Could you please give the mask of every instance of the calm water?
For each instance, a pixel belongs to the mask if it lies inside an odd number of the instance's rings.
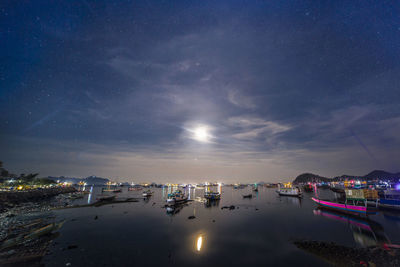
[[[354,222],[341,215],[316,210],[316,206],[310,199],[313,193],[306,193],[303,199],[288,197],[279,197],[274,189],[260,188],[258,193],[251,199],[243,199],[241,195],[251,193],[251,187],[239,190],[228,187],[222,187],[222,199],[214,205],[208,206],[202,202],[203,190],[190,190],[190,196],[194,201],[169,215],[164,207],[167,189],[151,189],[156,192],[148,201],[140,200],[139,202],[116,204],[99,207],[76,208],[55,211],[57,218],[67,220],[51,247],[51,254],[46,256],[43,261],[46,266],[64,266],[69,263],[73,266],[144,266],[159,265],[170,266],[174,265],[183,266],[227,266],[243,264],[247,265],[286,266],[294,264],[298,266],[329,266],[323,260],[297,248],[291,241],[298,239],[308,239],[338,243],[343,245],[361,247],[382,242],[389,242],[400,245],[400,213],[380,213],[371,217],[372,222]],[[74,204],[80,204],[94,201],[101,188],[94,188],[93,193],[80,200],[76,200]],[[128,192],[126,187],[116,197],[141,196],[141,191]],[[329,190],[320,190],[320,195],[333,198],[333,193]],[[236,209],[230,210],[221,207],[235,204]],[[77,245],[75,249],[66,249],[71,245]],[[191,220],[187,218],[192,215],[197,218]]]

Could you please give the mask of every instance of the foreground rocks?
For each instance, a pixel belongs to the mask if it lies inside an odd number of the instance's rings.
[[[0,212],[3,212],[12,207],[19,204],[27,202],[35,202],[48,199],[57,195],[62,194],[76,192],[77,190],[73,187],[56,187],[58,188],[53,188],[39,189],[24,191],[0,192]]]
[[[359,248],[354,248],[342,246],[334,243],[322,242],[318,241],[300,240],[293,243],[299,248],[317,256],[336,266],[400,266],[400,250],[395,248],[391,248],[389,243],[385,248],[381,247]]]

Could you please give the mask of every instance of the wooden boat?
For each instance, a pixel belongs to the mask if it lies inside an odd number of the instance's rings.
[[[209,200],[219,200],[221,198],[221,194],[217,192],[212,192],[211,190],[210,192],[206,192],[204,195],[204,199],[205,198]]]
[[[152,196],[153,192],[151,190],[147,190],[143,192],[142,195],[144,197],[148,197]]]
[[[170,194],[168,194],[167,200],[167,204],[173,205],[186,202],[188,199],[188,197],[180,190],[178,190]]]
[[[312,200],[317,203],[318,206],[329,209],[335,210],[337,211],[354,215],[362,215],[366,216],[372,214],[374,214],[378,211],[374,208],[368,207],[366,198],[364,192],[364,190],[360,189],[346,189],[345,192],[346,198],[344,202],[325,200],[323,200],[313,197]]]
[[[305,184],[303,187],[304,192],[313,192],[314,190],[313,186],[310,184]]]
[[[288,196],[301,197],[302,193],[300,189],[301,188],[295,187],[282,187],[284,188],[279,188],[276,192],[281,196]]]
[[[380,197],[378,206],[381,208],[390,209],[396,209],[396,210],[400,209],[400,191],[396,190],[384,190],[383,193],[384,194]]]
[[[251,198],[254,196],[251,194],[247,194],[249,195],[242,195],[244,199],[245,198]]]

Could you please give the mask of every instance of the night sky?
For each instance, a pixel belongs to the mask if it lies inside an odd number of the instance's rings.
[[[6,168],[15,173],[39,172],[41,176],[58,175],[81,177],[93,175],[120,180],[170,182],[223,181],[227,182],[276,181],[290,180],[302,172],[311,172],[330,177],[344,174],[363,175],[373,170],[400,171],[400,2],[393,1],[107,1],[0,1],[0,158]]]

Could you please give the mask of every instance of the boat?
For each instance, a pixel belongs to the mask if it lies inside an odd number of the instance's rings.
[[[284,188],[279,188],[276,192],[281,196],[288,196],[301,197],[302,193],[300,189],[301,188],[295,187],[282,187]]]
[[[399,209],[400,211],[400,191],[391,189],[392,190],[383,190],[383,194],[380,198],[378,204],[378,205],[380,208],[391,209]]]
[[[105,195],[99,195],[97,199],[97,200],[102,201],[110,201],[115,199],[115,196]]]
[[[253,189],[254,192],[258,192],[258,187],[256,185]]]
[[[209,200],[220,200],[221,196],[221,194],[217,192],[208,191],[210,192],[206,192],[204,195],[204,199],[205,198]]]
[[[251,194],[247,194],[249,195],[242,195],[244,199],[245,198],[251,198],[254,196]]]
[[[128,187],[128,191],[139,191],[143,189],[141,187],[133,186],[132,187]]]
[[[142,195],[144,197],[148,197],[152,196],[153,192],[151,190],[147,190],[143,192]]]
[[[313,186],[310,184],[307,184],[303,185],[303,188],[304,192],[313,192],[314,190]]]
[[[174,205],[179,203],[183,203],[187,201],[188,199],[188,197],[180,190],[178,190],[172,193],[168,194],[167,199],[167,204]]]
[[[312,200],[320,207],[354,215],[362,215],[367,216],[376,213],[376,209],[372,207],[368,207],[367,200],[363,189],[345,189],[345,194],[346,196],[345,201],[339,201],[323,200],[318,198],[312,197]]]

